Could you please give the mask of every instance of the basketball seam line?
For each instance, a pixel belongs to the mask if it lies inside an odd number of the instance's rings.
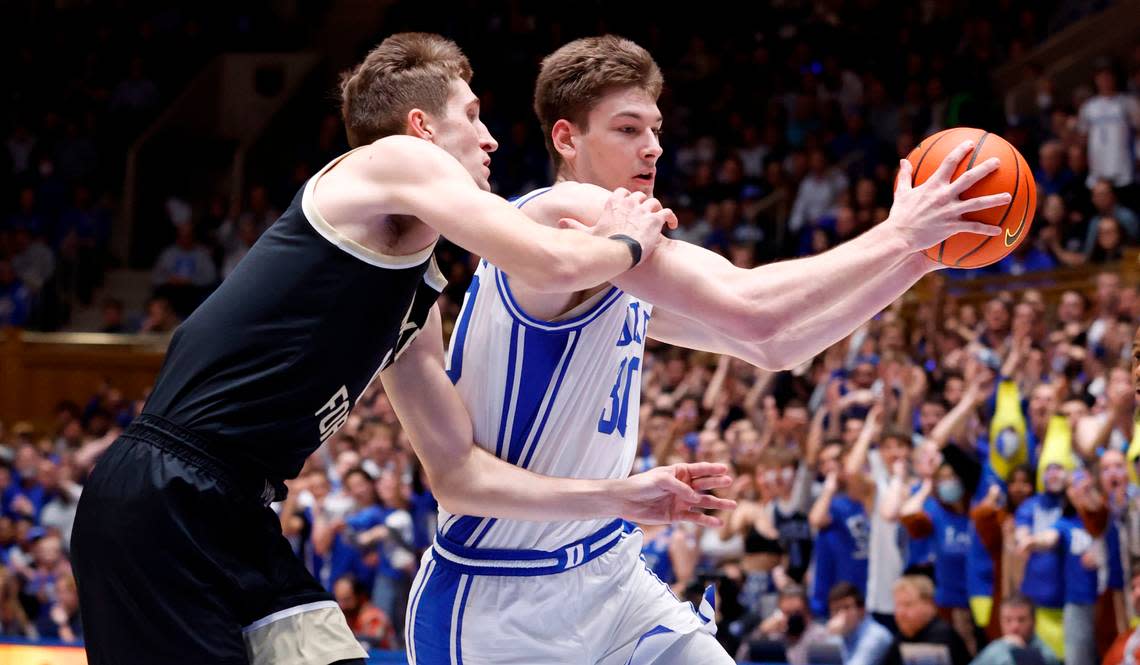
[[[990,132],[983,132],[983,134],[980,138],[972,153],[970,160],[967,165],[966,170],[967,171],[972,168],[983,144]],[[940,243],[939,249],[938,260],[941,264],[943,260],[946,239]]]
[[[1011,196],[1011,200],[997,225],[1004,229],[1004,222],[1008,217],[1016,200],[1020,187],[1022,177],[1020,171],[1020,160],[1015,150],[1010,146],[1011,152],[1013,152],[1015,168],[1015,186]],[[984,245],[997,236],[986,236],[975,248],[964,254],[954,263],[956,267],[961,265],[961,262],[968,258],[981,249]],[[1026,204],[1028,207],[1028,199]]]
[[[947,136],[947,134],[943,134],[934,140],[934,141],[922,154],[912,173],[912,187],[914,187],[917,176],[922,164],[930,150],[940,141]],[[939,247],[938,261],[941,262],[942,256],[944,249],[944,240]],[[919,147],[921,147],[921,143],[920,141]]]

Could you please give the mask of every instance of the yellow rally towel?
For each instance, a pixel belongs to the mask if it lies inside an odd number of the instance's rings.
[[[1136,471],[1136,462],[1140,455],[1140,414],[1138,412],[1133,431],[1133,437],[1127,452],[1127,467],[1129,478],[1133,484],[1140,484],[1140,479]]]
[[[1062,415],[1054,414],[1049,421],[1042,445],[1038,462],[1037,487],[1037,492],[1044,492],[1044,472],[1050,464],[1058,464],[1070,471],[1076,466],[1072,450],[1072,432],[1067,418]]]
[[[995,406],[995,411],[990,428],[989,462],[992,469],[1003,481],[1008,480],[1009,475],[1015,467],[1028,462],[1027,425],[1021,406],[1021,398],[1016,382],[1008,379],[998,384]]]

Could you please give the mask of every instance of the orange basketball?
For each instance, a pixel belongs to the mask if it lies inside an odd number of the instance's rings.
[[[974,128],[953,128],[935,134],[924,139],[907,157],[913,168],[913,185],[920,185],[937,170],[949,152],[966,140],[974,141],[974,149],[955,170],[952,179],[956,179],[974,164],[995,157],[1001,161],[998,170],[985,177],[961,195],[961,199],[1010,192],[1012,199],[1008,205],[965,214],[963,219],[1002,226],[1004,234],[990,237],[969,233],[959,233],[924,251],[928,257],[945,265],[958,268],[976,268],[995,263],[1014,250],[1028,235],[1036,208],[1036,187],[1030,168],[1021,154],[1010,144],[998,135]]]

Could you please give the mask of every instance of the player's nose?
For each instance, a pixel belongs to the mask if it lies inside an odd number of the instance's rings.
[[[648,142],[643,150],[642,157],[648,160],[657,161],[663,153],[663,149],[657,135],[651,132]]]
[[[494,152],[498,149],[499,145],[486,127],[480,121],[480,147],[486,152],[490,153]]]

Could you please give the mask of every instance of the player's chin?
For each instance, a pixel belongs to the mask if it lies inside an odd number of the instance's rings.
[[[630,180],[630,184],[628,186],[631,192],[641,192],[649,196],[653,196],[654,182],[655,182],[653,178],[636,178],[636,177]]]

